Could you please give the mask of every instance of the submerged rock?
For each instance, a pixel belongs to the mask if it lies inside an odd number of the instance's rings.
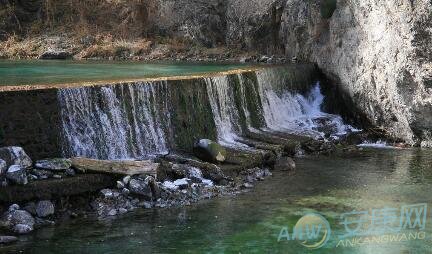
[[[54,158],[56,159],[52,159],[40,160],[35,163],[35,167],[42,169],[56,171],[63,171],[69,169],[71,166],[72,165],[71,160],[67,159],[59,158]]]
[[[12,165],[18,165],[24,168],[26,168],[31,167],[33,163],[31,159],[30,158],[21,147],[12,146],[10,147],[6,147],[0,148],[0,159],[4,160],[6,163],[8,167]]]
[[[201,139],[194,147],[194,154],[200,159],[204,161],[216,163],[224,162],[226,159],[227,153],[226,149],[219,144],[215,142],[208,139]]]
[[[7,244],[12,243],[18,241],[18,238],[14,236],[0,236],[0,244]]]
[[[296,165],[293,159],[289,157],[282,157],[277,160],[275,165],[274,166],[275,170],[286,171],[291,171],[296,169]]]
[[[27,176],[26,169],[22,167],[19,165],[11,165],[6,173],[6,178],[12,182],[16,184],[22,185],[26,185],[28,182]]]
[[[37,216],[42,218],[51,215],[53,215],[55,211],[54,205],[51,201],[47,200],[43,201],[39,201],[36,205],[36,212]]]

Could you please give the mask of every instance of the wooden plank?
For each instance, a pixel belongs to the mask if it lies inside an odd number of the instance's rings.
[[[89,171],[112,174],[131,175],[135,175],[144,174],[151,175],[156,177],[157,171],[159,164],[148,160],[143,161],[123,160],[100,160],[77,157],[71,159],[72,163],[72,167],[84,172]]]

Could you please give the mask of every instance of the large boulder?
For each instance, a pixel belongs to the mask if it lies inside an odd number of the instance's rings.
[[[18,234],[25,234],[30,232],[34,230],[35,220],[30,213],[24,210],[20,210],[10,209],[2,215],[1,221],[1,225],[13,231]]]
[[[72,57],[72,54],[69,52],[62,50],[51,50],[53,49],[46,51],[39,56],[39,59],[46,60],[64,60]]]
[[[72,164],[71,160],[62,158],[56,158],[54,159],[49,159],[36,161],[35,166],[36,168],[48,170],[57,171],[63,171],[69,169],[72,165]]]
[[[51,201],[47,200],[43,200],[45,201],[39,201],[36,205],[36,212],[37,216],[42,218],[54,214],[55,210],[54,205]]]
[[[150,183],[151,185],[150,180],[135,179],[131,179],[129,183],[129,189],[131,193],[138,195],[142,197],[147,200],[152,200],[153,198],[153,193]]]
[[[6,173],[6,178],[12,182],[19,185],[26,185],[28,182],[27,176],[26,169],[19,165],[11,165]]]
[[[0,148],[0,159],[4,160],[6,163],[8,167],[12,165],[17,165],[21,166],[25,168],[31,167],[33,163],[29,156],[26,154],[23,148],[14,146],[10,146],[12,147],[6,147]]]
[[[225,161],[226,159],[227,153],[226,149],[219,144],[215,142],[208,139],[201,139],[194,147],[193,151],[194,151],[195,156],[204,161],[216,163],[220,163]]]

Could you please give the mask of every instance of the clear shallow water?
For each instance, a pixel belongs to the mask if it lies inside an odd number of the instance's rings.
[[[242,67],[246,67],[247,65],[236,64],[212,63],[154,63],[132,62],[70,61],[14,61],[0,60],[0,86],[11,85],[59,84],[89,81],[99,81],[108,80],[112,81],[125,79],[148,78],[152,77],[185,76],[195,74],[233,70]]]
[[[0,253],[16,253],[20,251],[26,253],[360,253],[388,254],[401,253],[431,253],[431,235],[432,231],[430,213],[427,214],[426,239],[396,243],[374,244],[357,247],[335,247],[337,243],[336,237],[344,232],[338,222],[340,213],[388,207],[398,207],[409,204],[425,203],[432,204],[432,197],[430,193],[432,186],[432,150],[373,150],[367,149],[349,157],[343,156],[323,157],[299,159],[297,172],[291,176],[277,171],[274,176],[258,184],[253,191],[233,197],[227,197],[207,201],[185,208],[154,210],[143,210],[109,222],[97,222],[82,220],[40,230],[33,234],[22,238],[18,244],[0,249]],[[293,226],[302,215],[310,211],[317,211],[329,220],[333,233],[329,241],[323,248],[312,251],[307,249],[296,242],[277,242],[277,237],[282,226]]]

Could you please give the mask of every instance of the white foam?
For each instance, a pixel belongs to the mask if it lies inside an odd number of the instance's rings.
[[[386,149],[400,149],[399,147],[395,147],[387,144],[387,142],[379,140],[376,142],[369,142],[367,141],[361,144],[357,145],[359,147],[367,147],[371,148]]]

